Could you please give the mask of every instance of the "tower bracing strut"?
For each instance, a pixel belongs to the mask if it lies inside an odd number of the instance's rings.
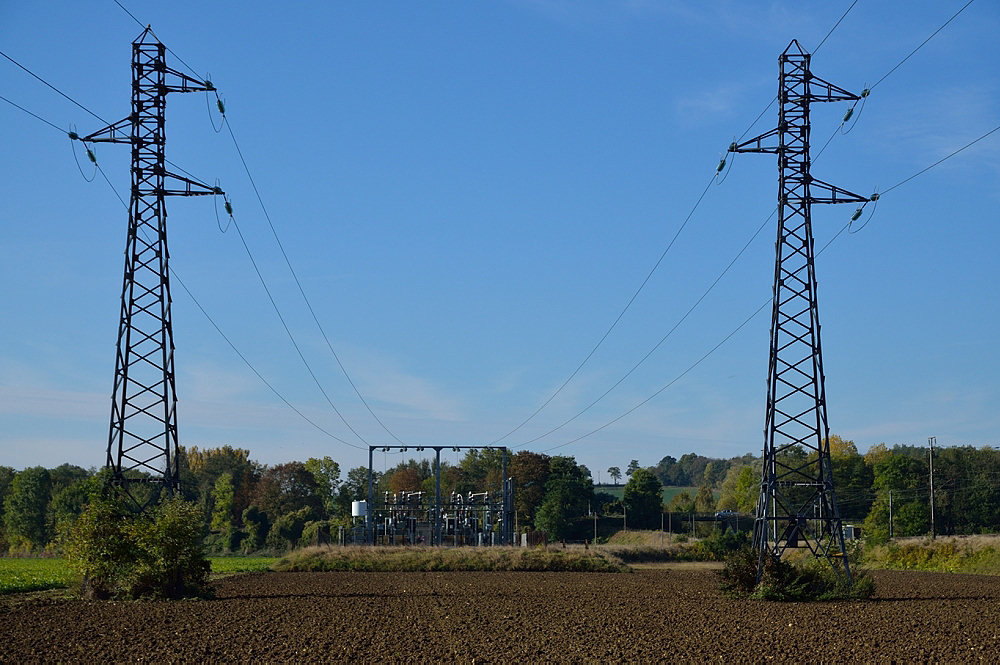
[[[758,579],[767,555],[780,558],[787,548],[807,547],[816,557],[825,557],[850,580],[851,570],[846,556],[842,526],[833,484],[816,289],[811,209],[813,203],[861,203],[869,200],[810,176],[810,105],[815,102],[853,101],[861,98],[812,75],[809,56],[794,39],[781,55],[779,91],[780,113],[778,127],[747,141],[730,145],[730,151],[777,154],[779,165],[778,218],[762,475],[756,513],[753,544],[759,555]]]
[[[178,443],[172,323],[165,206],[165,196],[221,195],[220,189],[168,172],[165,167],[165,99],[168,92],[193,92],[214,90],[211,83],[197,80],[166,66],[165,49],[148,27],[132,44],[132,112],[128,117],[80,139],[85,142],[127,143],[131,145],[131,189],[125,263],[106,466],[112,471],[111,483],[120,488],[128,501],[140,510],[159,496],[161,489],[171,496],[179,489]],[[153,486],[150,490],[136,491],[139,484]]]

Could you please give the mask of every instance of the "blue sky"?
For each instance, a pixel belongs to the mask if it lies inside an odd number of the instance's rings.
[[[490,3],[160,3],[122,2],[199,75],[210,75],[226,102],[228,118],[289,258],[337,354],[370,407],[396,436],[413,446],[494,443],[527,418],[570,376],[616,318],[686,220],[730,141],[742,134],[777,92],[777,57],[794,37],[812,52],[851,3],[514,0]],[[831,429],[865,449],[878,442],[995,445],[1000,431],[1000,355],[995,348],[1000,132],[882,197],[869,223],[854,234],[841,233],[855,206],[815,206],[813,216],[818,248],[836,238],[816,261]],[[713,184],[642,291],[600,348],[550,404],[504,441],[512,447],[574,455],[594,471],[693,452],[722,458],[761,450],[769,318],[766,309],[693,369],[686,371],[770,298],[775,222],[769,221],[714,289],[630,377],[577,419],[535,442],[600,396],[666,335],[753,235],[776,204],[777,168],[773,155],[739,155],[721,185]],[[214,133],[204,94],[172,94],[167,101],[167,158],[208,182],[221,181],[257,263],[319,382],[362,438],[355,437],[332,411],[292,347],[233,228],[221,233],[212,199],[168,199],[171,266],[246,358],[296,409],[356,448],[328,438],[286,407],[242,362],[175,281],[173,296],[180,439],[187,446],[238,445],[266,464],[329,454],[347,468],[367,462],[367,444],[395,443],[369,414],[332,358],[287,269],[227,132]],[[101,465],[105,456],[127,213],[101,177],[84,181],[65,135],[0,101],[3,198],[0,241],[0,465]],[[890,187],[1000,124],[1000,7],[978,0],[873,90],[852,131],[837,135],[814,164],[812,175],[863,195]],[[115,2],[40,2],[0,5],[0,49],[109,122],[129,113],[130,43],[142,30]],[[814,74],[852,91],[871,86],[966,3],[859,1],[812,59]],[[94,132],[102,123],[1,58],[0,94],[61,127]],[[97,157],[121,196],[128,187],[128,148],[101,145]],[[837,131],[846,103],[813,108],[813,155]],[[771,129],[778,119],[773,105],[748,135]],[[592,435],[581,438],[671,384],[645,405]]]

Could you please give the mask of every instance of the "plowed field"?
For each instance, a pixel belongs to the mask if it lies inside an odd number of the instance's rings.
[[[0,662],[210,661],[265,662],[359,661],[388,662],[421,661],[496,662],[507,661],[756,662],[771,660],[794,662],[1000,662],[1000,577],[899,572],[876,572],[879,591],[876,600],[860,603],[781,604],[727,599],[718,593],[713,570],[642,570],[631,574],[530,573],[285,573],[245,574],[218,580],[216,599],[173,602],[92,602],[41,595],[0,598]]]

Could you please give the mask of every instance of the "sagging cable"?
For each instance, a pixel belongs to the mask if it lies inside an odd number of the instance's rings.
[[[234,221],[233,214],[233,209],[228,197],[223,191],[220,186],[220,182],[217,178],[213,191],[217,196],[213,197],[217,222],[217,226],[221,233],[225,234]],[[229,218],[224,228],[223,228],[218,209],[218,195],[222,195],[224,202],[224,209]]]
[[[874,215],[877,208],[877,203],[880,197],[880,193],[876,192],[872,194],[872,196],[853,213],[847,228],[849,234],[853,234],[859,232],[868,225]],[[872,210],[869,215],[859,227],[855,229],[853,227],[854,223],[861,217],[864,209],[869,202],[874,203]]]
[[[97,162],[96,155],[90,147],[84,144],[88,158],[94,167],[92,174],[88,179],[79,161],[75,148],[75,141],[81,140],[75,129],[72,125],[70,131],[67,133],[71,141],[71,148],[75,162],[84,180],[89,183],[93,181],[96,177],[97,171]]]
[[[856,125],[864,108],[867,98],[870,93],[870,89],[865,87],[860,96],[861,107],[857,111],[857,116],[854,115],[858,102],[856,101],[851,106],[846,113],[839,128],[842,135],[846,135],[851,132]],[[845,129],[845,125],[854,117],[853,123]]]
[[[205,79],[206,95],[206,104],[207,110],[211,124],[215,133],[220,133],[225,123],[225,105],[222,99],[219,97],[218,92],[209,77]],[[216,101],[216,106],[222,117],[222,122],[216,127],[214,121],[209,93],[214,93]]]
[[[715,179],[716,185],[722,185],[726,180],[730,172],[737,153],[735,151],[736,143],[734,140],[730,145],[727,151],[720,159],[716,172]],[[734,156],[730,161],[727,157],[730,153]]]

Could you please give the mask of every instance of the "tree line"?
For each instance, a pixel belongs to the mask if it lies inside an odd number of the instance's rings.
[[[251,459],[249,450],[228,445],[216,448],[181,447],[179,457],[181,496],[199,507],[204,518],[207,545],[210,551],[229,552],[283,551],[299,545],[329,542],[338,527],[349,528],[355,524],[351,516],[352,502],[368,499],[369,468],[354,467],[342,475],[340,464],[329,456],[267,466]],[[106,471],[65,464],[55,468],[32,467],[19,471],[0,465],[0,551],[22,554],[59,550],[61,535],[105,485]],[[510,456],[507,462],[508,475],[514,479],[516,508],[520,530],[542,529],[556,537],[567,538],[572,522],[591,510],[594,493],[590,471],[572,457],[550,456],[524,451]],[[502,451],[494,449],[470,449],[456,463],[441,460],[440,479],[442,494],[499,491],[502,485]],[[428,460],[406,459],[372,474],[375,495],[420,490],[433,497],[435,482],[434,465]]]
[[[336,528],[352,526],[351,502],[368,498],[368,468],[356,466],[342,475],[340,465],[329,456],[266,466],[252,459],[247,449],[225,446],[217,448],[181,448],[181,495],[198,506],[204,518],[208,548],[221,552],[283,551],[299,545],[329,541]],[[590,470],[572,457],[521,451],[508,457],[507,472],[514,482],[514,503],[518,531],[542,530],[553,539],[582,539],[592,532],[589,520],[598,516],[622,516],[628,528],[660,528],[663,511],[685,514],[729,510],[752,515],[760,488],[760,460],[751,455],[719,460],[691,453],[676,459],[668,455],[651,467],[629,464],[629,477],[620,497],[595,484]],[[930,467],[927,447],[877,444],[862,456],[853,442],[831,435],[830,446],[835,489],[843,521],[862,525],[865,536],[878,540],[930,532]],[[23,553],[58,550],[60,534],[103,487],[105,472],[67,464],[50,469],[35,467],[19,471],[0,465],[0,551]],[[942,535],[1000,532],[1000,450],[958,446],[935,449],[935,531]],[[453,463],[441,460],[441,494],[500,491],[502,471],[501,450],[471,449]],[[402,459],[393,466],[373,472],[374,492],[424,491],[433,496],[435,479],[433,465],[429,460]],[[698,488],[676,494],[666,506],[661,503],[663,486]],[[792,447],[783,454],[807,461],[807,452]]]

